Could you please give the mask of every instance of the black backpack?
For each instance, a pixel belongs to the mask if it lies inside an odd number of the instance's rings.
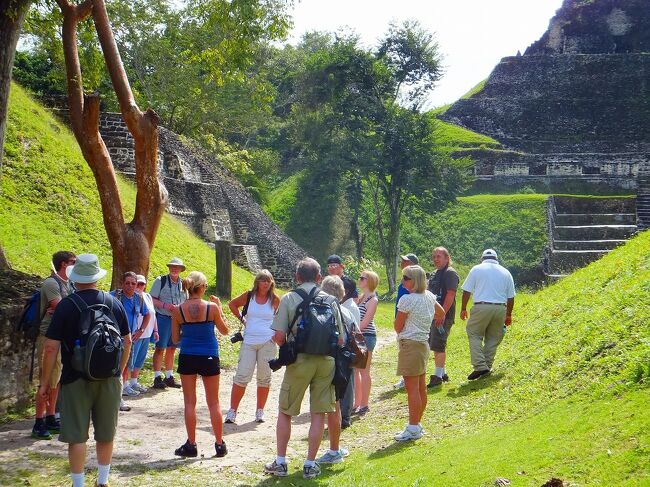
[[[82,373],[87,380],[101,380],[120,375],[120,362],[124,349],[123,340],[111,308],[106,302],[106,296],[104,292],[100,291],[102,302],[88,306],[78,294],[73,294],[69,296],[80,312],[79,325],[79,338],[75,343],[71,363],[73,370]]]
[[[336,321],[335,313],[336,309],[336,299],[330,295],[323,296],[317,295],[320,289],[315,286],[309,294],[302,289],[293,290],[304,299],[298,306],[290,330],[295,322],[299,319],[296,335],[297,352],[310,354],[335,356],[339,337],[339,331]]]

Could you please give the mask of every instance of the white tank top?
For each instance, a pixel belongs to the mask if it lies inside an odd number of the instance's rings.
[[[275,332],[271,328],[273,320],[274,312],[272,305],[272,297],[265,303],[260,305],[256,301],[256,297],[252,295],[248,308],[246,316],[246,325],[244,331],[244,343],[251,345],[259,345],[265,343],[271,339]]]

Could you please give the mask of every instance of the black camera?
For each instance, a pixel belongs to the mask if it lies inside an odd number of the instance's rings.
[[[272,371],[274,372],[278,370],[282,367],[295,363],[297,358],[297,349],[295,340],[290,342],[286,342],[279,347],[279,353],[278,358],[269,361],[269,365]]]
[[[243,336],[241,332],[242,331],[239,331],[230,336],[230,340],[233,344],[238,342],[243,341]]]

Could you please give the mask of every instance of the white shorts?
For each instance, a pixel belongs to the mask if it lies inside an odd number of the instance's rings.
[[[271,339],[263,344],[253,345],[242,343],[239,355],[239,360],[237,370],[233,382],[237,385],[244,387],[251,381],[256,366],[257,364],[257,387],[270,387],[272,372],[269,366],[268,362],[276,357],[277,353],[277,346]]]

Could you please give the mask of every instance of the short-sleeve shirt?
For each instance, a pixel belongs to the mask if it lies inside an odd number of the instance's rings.
[[[400,282],[399,286],[398,287],[396,299],[395,304],[395,315],[397,314],[398,308],[398,304],[402,296],[409,294],[409,291],[402,285],[404,284]]]
[[[187,296],[185,292],[182,288],[182,281],[179,277],[176,283],[172,282],[171,275],[166,275],[165,284],[161,289],[162,283],[162,276],[157,277],[154,281],[149,292],[153,298],[159,299],[160,301],[174,305],[180,305],[186,300]],[[155,311],[160,314],[171,317],[171,311],[160,308],[156,308]]]
[[[39,302],[40,316],[42,317],[40,329],[42,335],[46,332],[52,319],[52,315],[46,312],[51,301],[58,299],[60,300],[72,293],[73,289],[70,281],[65,281],[56,274],[53,273],[51,276],[45,279],[41,287],[40,304]]]
[[[407,314],[406,322],[403,329],[398,335],[398,339],[407,339],[425,343],[428,343],[430,328],[435,312],[436,297],[427,289],[424,293],[412,293],[402,296],[398,304],[398,310]]]
[[[84,376],[72,368],[71,361],[75,340],[79,339],[79,324],[80,312],[70,297],[65,297],[57,306],[51,322],[45,336],[50,339],[61,341],[61,356],[63,368],[61,379],[61,384],[68,384]],[[102,303],[102,293],[105,298],[105,302],[111,309],[122,336],[130,335],[128,320],[123,307],[120,302],[109,294],[95,289],[80,290],[76,293],[89,305]]]
[[[287,333],[292,322],[295,316],[296,309],[303,300],[298,293],[292,291],[287,293],[281,298],[277,313],[274,317],[271,327],[273,330],[280,331]],[[343,325],[339,306],[336,303],[336,308],[335,317],[340,336],[344,336],[345,331]],[[316,285],[315,283],[304,283],[297,287],[303,290],[309,294]],[[330,296],[322,291],[318,291],[317,296]],[[294,324],[292,331],[293,336],[297,331],[297,324]]]
[[[473,267],[470,271],[465,281],[462,286],[462,289],[473,294],[473,302],[477,302],[498,303],[505,304],[509,298],[514,298],[515,294],[514,282],[510,272],[493,259],[487,259],[480,264]]]
[[[428,290],[434,294],[438,303],[443,306],[447,291],[457,291],[459,283],[459,275],[453,267],[448,266],[447,268],[437,270],[428,283]],[[455,299],[445,316],[445,323],[448,324],[454,323],[455,317]]]
[[[138,329],[140,322],[140,317],[145,316],[150,312],[142,296],[136,293],[130,298],[123,294],[112,291],[110,294],[119,300],[123,306],[128,320],[131,333],[133,333]]]

